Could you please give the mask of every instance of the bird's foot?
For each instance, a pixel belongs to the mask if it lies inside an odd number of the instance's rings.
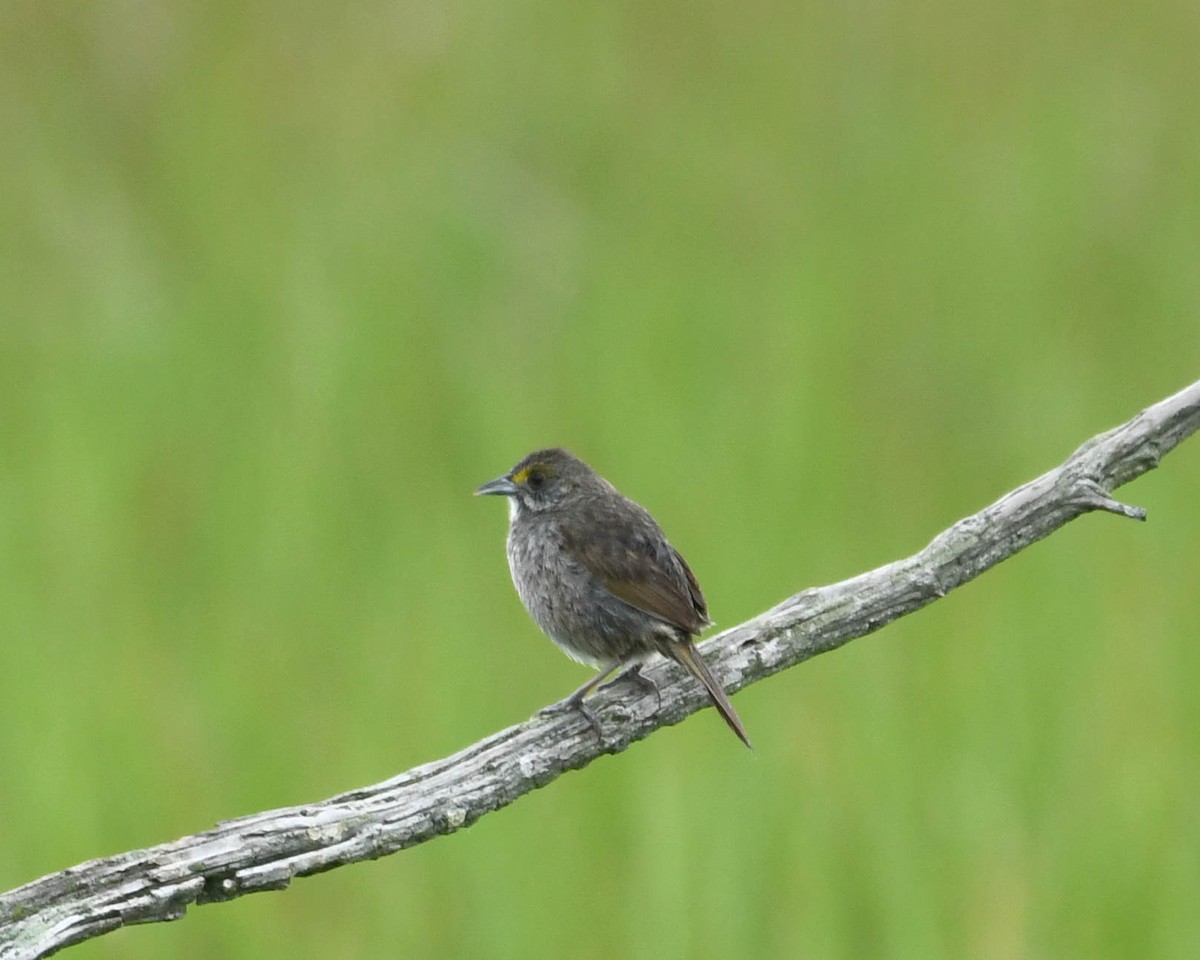
[[[587,705],[583,698],[579,698],[574,705],[578,711],[588,723],[596,735],[598,739],[603,739],[602,730],[600,722],[594,711]]]
[[[582,697],[575,695],[547,706],[538,711],[539,716],[548,716],[570,712],[577,712],[582,715],[597,736],[602,738],[602,727],[596,714]]]
[[[660,687],[654,680],[642,673],[643,663],[639,662],[635,664],[622,674],[622,677],[633,681],[643,689],[654,693],[656,700],[656,712],[661,709],[662,703]]]

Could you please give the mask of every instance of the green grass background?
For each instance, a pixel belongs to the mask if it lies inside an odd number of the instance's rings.
[[[655,513],[701,577],[717,622],[730,626],[804,587],[834,581],[916,550],[946,525],[1059,462],[1083,440],[1196,379],[1200,368],[1200,14],[1194,2],[652,3],[163,3],[7,2],[0,49],[0,890],[86,859],[171,839],[239,814],[322,798],[454,751],[565,694],[586,676],[534,630],[507,580],[503,505],[469,495],[535,445],[568,444]],[[1146,526],[1100,515],[1083,519],[927,610],[736,697],[758,750],[749,756],[708,710],[460,832],[388,859],[297,882],[291,890],[193,910],[183,923],[121,931],[70,951],[83,958],[465,957],[1192,958],[1200,955],[1200,439],[1121,494],[1151,512]]]

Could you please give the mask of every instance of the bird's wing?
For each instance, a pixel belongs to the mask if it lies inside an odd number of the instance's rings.
[[[623,501],[618,518],[613,517],[613,504],[609,503],[601,511],[579,510],[564,528],[564,546],[618,599],[690,634],[699,634],[709,623],[706,604],[696,578],[682,557],[670,545],[650,515],[632,501]]]
[[[712,621],[708,618],[707,604],[697,579],[687,563],[682,556],[672,548],[674,557],[684,572],[693,606],[702,621],[702,626],[709,626]]]

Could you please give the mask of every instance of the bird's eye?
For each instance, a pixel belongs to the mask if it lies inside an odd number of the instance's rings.
[[[527,481],[528,486],[533,489],[537,489],[541,487],[545,480],[545,475],[541,470],[535,469],[528,474]]]

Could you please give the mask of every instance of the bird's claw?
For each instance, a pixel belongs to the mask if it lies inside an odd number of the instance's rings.
[[[654,680],[642,673],[641,664],[637,664],[626,673],[627,677],[632,680],[644,689],[654,693],[656,700],[656,705],[655,712],[660,711],[662,704],[661,691],[658,685]]]
[[[602,738],[602,727],[596,714],[582,699],[569,698],[546,706],[537,712],[539,716],[548,716],[575,711],[581,715],[596,734],[598,738]]]
[[[600,722],[594,711],[581,699],[575,705],[579,712],[584,718],[595,733],[598,739],[603,739],[602,730]]]

